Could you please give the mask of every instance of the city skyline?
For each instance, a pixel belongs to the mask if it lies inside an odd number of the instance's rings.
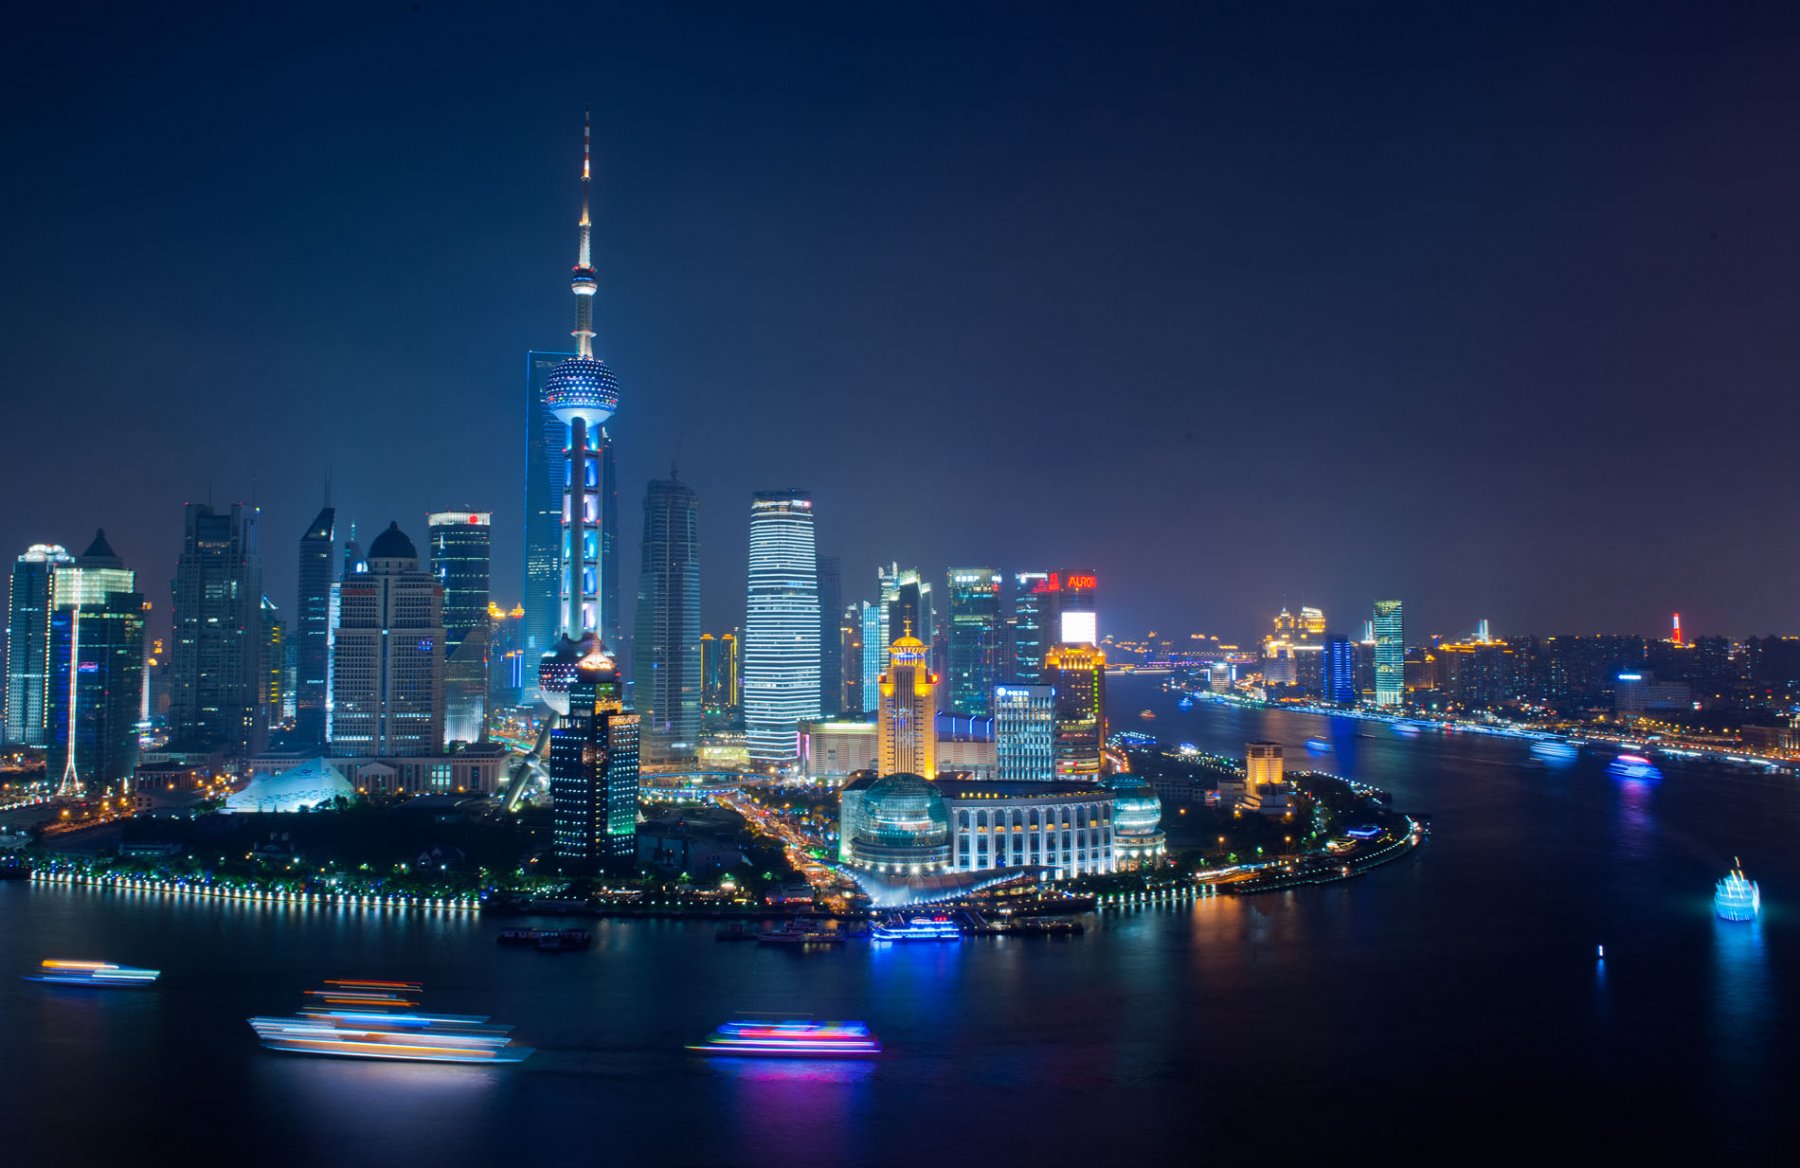
[[[67,383],[53,365],[89,324],[88,272],[123,271],[134,308],[117,326],[138,373],[117,386],[76,377],[70,388],[137,422],[150,459],[109,463],[96,491],[62,490],[0,518],[8,553],[106,528],[166,627],[181,502],[261,503],[268,593],[292,614],[295,544],[329,475],[342,529],[465,504],[495,511],[495,599],[521,599],[519,349],[565,350],[570,144],[581,107],[596,108],[596,331],[637,403],[621,427],[622,544],[636,543],[642,486],[676,456],[708,510],[705,623],[738,624],[745,532],[724,519],[764,482],[799,482],[821,502],[819,545],[856,582],[879,562],[917,563],[937,583],[952,563],[1088,563],[1109,582],[1101,629],[1123,635],[1176,625],[1246,637],[1278,603],[1354,613],[1380,595],[1406,598],[1409,629],[1453,633],[1484,616],[1506,632],[1659,632],[1677,609],[1694,631],[1744,635],[1792,629],[1788,553],[1722,502],[1751,490],[1776,513],[1800,500],[1758,476],[1793,408],[1777,384],[1796,356],[1782,328],[1732,307],[1777,296],[1795,238],[1780,215],[1792,175],[1762,167],[1773,108],[1800,108],[1770,72],[1782,28],[1692,30],[1659,9],[1607,37],[1618,55],[1582,62],[1598,18],[1577,15],[1536,44],[1538,90],[1444,75],[1486,40],[1514,67],[1506,14],[1405,28],[1392,47],[1332,57],[1334,25],[1294,43],[1259,80],[1213,43],[1279,30],[1279,16],[1129,16],[1096,36],[1054,18],[1027,30],[970,12],[947,39],[902,30],[882,49],[946,82],[941,104],[833,68],[822,47],[722,10],[719,43],[692,46],[650,14],[629,18],[649,52],[598,82],[577,76],[507,102],[432,89],[366,102],[364,73],[404,92],[436,57],[469,52],[468,14],[436,8],[377,18],[366,43],[323,44],[298,28],[255,67],[272,73],[247,104],[221,113],[166,70],[217,61],[254,25],[202,22],[170,58],[129,60],[130,16],[81,40],[82,51],[151,93],[124,112],[102,95],[63,91],[6,144],[42,181],[9,194],[23,237],[0,361],[15,385]],[[869,491],[846,403],[906,388],[937,441],[923,505]],[[1666,162],[1655,170],[1581,154],[1587,178],[1550,180],[1531,162],[1518,205],[1495,209],[1480,192],[1515,178],[1494,136],[1564,158],[1601,133]],[[47,436],[8,465],[19,487],[76,455],[52,395],[14,395],[19,424]],[[1340,444],[1365,455],[1378,435],[1400,460],[1402,490],[1376,498],[1373,477],[1356,472],[1345,511],[1314,471]],[[1092,449],[1099,466],[1051,519],[1017,488],[1053,449]],[[467,442],[470,425],[495,430],[493,458],[391,462],[375,452],[402,425],[430,450]],[[1346,118],[1286,143],[1293,116],[1268,99],[1312,70],[1293,102],[1311,110],[1347,94]],[[797,409],[825,426],[802,474],[770,435]],[[220,297],[251,256],[284,274],[242,310]],[[1004,80],[1021,102],[962,126],[949,113]],[[1192,190],[1193,204],[1134,223],[1133,189]],[[1687,102],[1735,127],[1723,140],[1696,142],[1675,116]],[[915,205],[870,184],[895,164],[929,181]],[[1164,120],[1210,108],[1210,69],[1246,97],[1192,125]],[[128,196],[77,172],[97,152],[134,178]],[[1000,54],[991,81],[963,79],[960,68],[1016,35],[1030,51]],[[1150,497],[1177,504],[1149,530],[1110,522]],[[745,43],[778,55],[791,90],[737,59]],[[317,54],[352,80],[343,95],[321,100]],[[422,327],[446,310],[420,283],[454,291],[458,328]],[[742,97],[728,127],[699,76]],[[54,48],[13,72],[15,86],[59,66]],[[1250,570],[1271,540],[1291,549],[1273,574]],[[1260,441],[1273,416],[1284,434],[1274,474]],[[1320,198],[1293,202],[1302,171],[1326,176]],[[246,362],[264,378],[255,396],[231,393]],[[989,277],[959,280],[958,256],[971,249]],[[1057,66],[1090,58],[1099,91]],[[66,16],[30,14],[54,47]],[[1632,215],[1601,214],[1630,182]],[[742,178],[702,200],[702,176]],[[1589,309],[1585,290],[1632,287]],[[1746,415],[1768,423],[1740,437],[1729,422]],[[1193,70],[1145,68],[1187,52]],[[196,70],[224,81],[249,62]],[[450,144],[448,159],[400,143]]]

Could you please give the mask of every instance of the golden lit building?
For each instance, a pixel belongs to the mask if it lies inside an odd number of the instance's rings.
[[[911,774],[929,778],[936,776],[936,677],[928,670],[928,646],[912,635],[909,621],[902,636],[891,643],[888,668],[880,679],[877,761],[880,775]]]
[[[1055,688],[1055,735],[1054,744],[1055,776],[1061,780],[1101,774],[1106,725],[1105,706],[1105,653],[1092,645],[1061,644],[1050,649],[1045,653],[1044,681]]]

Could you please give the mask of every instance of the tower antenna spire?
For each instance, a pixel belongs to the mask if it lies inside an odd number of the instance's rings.
[[[578,262],[574,269],[571,286],[576,298],[576,324],[571,335],[576,338],[578,354],[582,357],[592,358],[594,336],[592,302],[597,290],[597,278],[592,263],[591,240],[591,110],[584,111],[582,182],[582,202],[579,232]]]

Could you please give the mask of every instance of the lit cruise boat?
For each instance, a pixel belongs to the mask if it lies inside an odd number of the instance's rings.
[[[1743,922],[1756,919],[1760,911],[1760,894],[1758,885],[1746,877],[1741,868],[1741,861],[1734,860],[1734,868],[1724,877],[1717,882],[1714,900],[1715,913],[1723,920]]]
[[[897,918],[871,925],[871,939],[880,942],[934,942],[961,941],[962,935],[960,927],[949,916],[938,915],[928,917],[922,916],[905,919]]]
[[[47,959],[41,962],[39,972],[26,975],[26,979],[50,984],[104,988],[146,988],[155,985],[161,971],[127,966],[106,962]]]
[[[413,1009],[422,986],[413,982],[328,981],[323,989],[308,992],[317,1003],[290,1017],[251,1017],[248,1022],[266,1048],[285,1052],[365,1059],[468,1063],[519,1063],[533,1051],[512,1041],[509,1026],[489,1023],[487,1016],[424,1014]]]
[[[873,1057],[881,1052],[880,1043],[862,1022],[818,1022],[804,1019],[794,1020],[745,1019],[722,1024],[703,1042],[688,1045],[689,1050],[709,1055],[743,1057],[778,1057],[820,1059],[845,1059]]]

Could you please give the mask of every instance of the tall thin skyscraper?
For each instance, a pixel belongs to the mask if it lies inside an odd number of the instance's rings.
[[[1328,702],[1338,704],[1353,704],[1356,700],[1356,646],[1345,636],[1332,634],[1326,637],[1323,653],[1322,683],[1323,697]]]
[[[646,489],[633,657],[634,705],[639,713],[643,755],[658,762],[693,758],[698,746],[703,683],[700,656],[700,579],[697,494],[672,471],[669,480],[652,480]]]
[[[8,619],[5,726],[6,742],[17,745],[44,746],[48,742],[47,700],[50,672],[50,620],[53,609],[54,575],[58,568],[73,565],[74,559],[62,545],[35,544],[17,558],[12,572]]]
[[[1044,652],[1056,639],[1056,630],[1048,627],[1055,615],[1048,592],[1049,573],[1044,570],[1015,573],[1010,626],[1010,680],[1020,684],[1035,684],[1043,678]]]
[[[841,582],[841,558],[836,556],[818,556],[817,572],[820,620],[821,670],[821,714],[829,718],[843,712],[843,680],[842,673],[843,651],[841,632],[842,589]]]
[[[1400,706],[1404,700],[1404,675],[1405,645],[1403,607],[1401,600],[1381,600],[1374,603],[1372,618],[1372,633],[1374,641],[1375,705],[1386,707]]]
[[[553,371],[574,353],[529,351],[526,366],[526,444],[525,539],[523,647],[534,667],[537,657],[554,647],[561,624],[562,505],[567,463],[564,447],[567,429],[550,410],[544,398],[544,389]]]
[[[444,715],[446,743],[479,741],[483,738],[489,694],[489,676],[492,629],[489,611],[491,564],[490,544],[491,512],[463,510],[431,513],[428,517],[431,572],[443,589],[443,616],[445,651]]]
[[[570,683],[570,664],[581,655],[576,643],[588,632],[596,632],[618,649],[617,581],[608,578],[613,531],[605,525],[616,522],[616,487],[611,470],[611,450],[603,426],[618,406],[618,387],[613,374],[594,354],[593,299],[599,286],[591,255],[591,132],[585,128],[578,258],[571,283],[576,303],[576,355],[559,363],[546,380],[542,396],[547,409],[568,430],[560,574],[562,610],[559,626],[563,636],[540,668],[540,688],[553,709],[562,710],[565,696],[555,690]]]
[[[296,745],[310,748],[324,745],[329,684],[329,640],[332,578],[335,549],[335,510],[327,503],[313,520],[299,541],[297,628],[294,635],[296,668],[295,723],[293,735]]]
[[[255,511],[237,503],[220,513],[207,504],[190,503],[186,506],[183,550],[175,572],[169,714],[172,742],[183,746],[220,745],[239,755],[260,753],[266,741],[263,669],[262,578]]]
[[[796,761],[798,723],[819,718],[820,651],[817,570],[812,502],[807,491],[795,490],[757,492],[751,506],[747,608],[743,655],[743,706],[750,758],[755,763],[781,765]]]
[[[335,754],[362,757],[430,756],[442,752],[444,733],[444,638],[441,585],[420,563],[415,544],[393,523],[370,544],[365,571],[349,574],[339,585],[339,617],[333,640],[331,748]]]
[[[951,568],[948,573],[949,591],[948,681],[950,694],[949,708],[957,713],[973,716],[987,716],[993,714],[993,689],[998,680],[1001,650],[1000,596],[1001,574],[992,568]]]
[[[860,714],[876,713],[879,703],[879,681],[885,667],[887,648],[883,642],[886,630],[882,604],[861,602],[858,614],[860,622],[861,704]]]
[[[552,806],[552,844],[559,868],[574,873],[631,870],[636,862],[636,824],[640,772],[638,715],[624,711],[617,669],[611,657],[595,649],[576,665],[566,691],[570,706],[563,724],[550,733],[549,776]]]
[[[138,723],[141,711],[144,657],[144,597],[136,591],[135,574],[124,566],[100,532],[73,565],[60,566],[53,576],[53,609],[50,627],[50,683],[48,689],[48,776],[58,782],[58,794],[76,796],[120,786],[134,774],[138,755]]]

